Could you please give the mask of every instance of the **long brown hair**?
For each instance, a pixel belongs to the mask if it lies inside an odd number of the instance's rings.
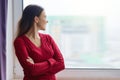
[[[22,35],[23,35],[29,31],[32,26],[34,21],[34,17],[37,16],[39,17],[41,13],[44,9],[40,6],[36,5],[28,5],[23,11],[22,16],[18,23],[17,37],[18,37]]]

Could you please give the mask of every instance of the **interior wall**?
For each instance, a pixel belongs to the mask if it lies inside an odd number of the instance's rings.
[[[83,78],[84,78],[88,79],[87,78],[91,79],[89,78],[93,79],[96,78],[94,79],[100,78],[98,79],[104,78],[102,79],[112,78],[110,79],[114,78],[112,79],[119,78],[120,80],[120,70],[118,69],[114,70],[116,69],[65,69],[65,70],[58,73],[57,72],[57,77],[61,79],[64,79],[69,80],[70,78],[76,80]]]
[[[8,0],[8,7],[7,22],[7,29],[6,27],[7,31],[7,35],[6,33],[7,37],[6,44],[7,42],[6,47],[7,61],[6,65],[8,65],[6,67],[7,71],[6,69],[7,80],[14,80],[12,79],[16,76],[14,76],[16,73],[14,71],[15,66],[14,65],[15,61],[14,63],[15,59],[14,61],[15,57],[13,45],[14,36],[16,31],[16,27],[18,19],[18,16],[20,16],[20,14],[22,11],[22,6],[21,8],[22,2],[22,0]]]
[[[12,0],[8,0],[8,8],[7,21],[7,29],[6,27],[7,31],[7,35],[6,33],[7,36],[6,40],[7,38],[6,42],[7,40],[6,44],[7,42],[6,47],[7,61],[6,59],[7,62],[7,66],[6,67],[7,71],[6,69],[7,73],[6,71],[7,77],[6,79],[8,80],[12,80],[13,78],[13,52],[12,43],[13,35],[12,37],[13,31],[13,13],[12,4]]]

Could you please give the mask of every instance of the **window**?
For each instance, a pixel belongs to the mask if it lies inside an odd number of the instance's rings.
[[[120,42],[120,35],[119,37],[120,31],[120,6],[119,0],[23,0],[23,8],[30,4],[36,4],[41,6],[44,7],[47,15],[48,22],[49,22],[47,26],[46,33],[47,33],[51,34],[59,46],[59,47],[62,52],[65,59],[65,62],[66,68],[112,68],[117,69],[115,68],[120,68]]]

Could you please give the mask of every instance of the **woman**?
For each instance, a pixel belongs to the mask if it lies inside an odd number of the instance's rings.
[[[40,33],[37,31],[41,30],[45,30],[47,21],[46,20],[46,16],[43,8],[39,6],[35,5],[28,5],[24,10],[22,16],[22,17],[19,22],[18,27],[18,34],[15,40],[14,41],[15,52],[18,59],[20,63],[23,68],[24,74],[24,79],[22,80],[56,80],[55,74],[60,71],[64,69],[65,68],[64,64],[64,60],[62,55],[59,49],[51,36],[47,34]]]

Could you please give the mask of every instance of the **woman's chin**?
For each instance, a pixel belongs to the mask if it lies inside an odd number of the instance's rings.
[[[45,28],[41,28],[38,30],[41,30],[45,31],[47,29]]]
[[[43,28],[44,29],[40,29],[44,31],[47,29]]]

